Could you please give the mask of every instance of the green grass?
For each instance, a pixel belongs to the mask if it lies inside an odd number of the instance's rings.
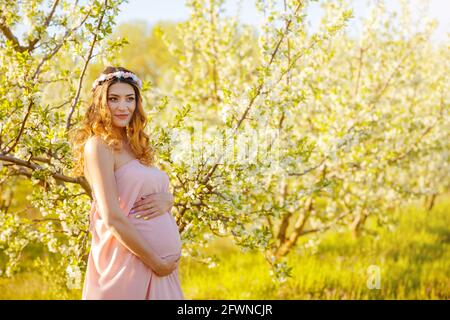
[[[226,239],[217,240],[208,251],[219,256],[222,261],[218,267],[210,269],[195,261],[188,260],[184,263],[180,276],[186,296],[191,299],[372,299],[450,299],[450,199],[439,202],[433,210],[428,213],[421,209],[407,208],[401,211],[398,229],[394,231],[382,230],[379,235],[378,240],[373,237],[364,237],[356,239],[349,234],[341,234],[331,233],[320,243],[317,254],[311,254],[306,251],[295,250],[288,257],[292,270],[293,277],[280,285],[275,284],[271,279],[267,265],[259,253],[242,253]],[[372,264],[380,269],[380,289],[370,289],[366,286],[369,275],[368,269]]]
[[[379,234],[378,239],[370,236],[355,239],[349,234],[328,233],[321,243],[316,254],[312,254],[305,250],[294,250],[288,257],[292,270],[293,277],[281,284],[277,284],[272,281],[267,264],[262,256],[257,252],[243,253],[228,239],[216,239],[205,251],[218,256],[220,261],[217,267],[211,269],[193,259],[183,258],[180,262],[180,277],[185,295],[187,299],[450,299],[450,198],[438,201],[432,212],[426,212],[422,209],[406,208],[401,211],[398,228],[393,232],[383,229]],[[0,279],[0,299],[80,299],[81,290],[59,292],[56,284],[52,284],[50,279],[28,269],[11,279]],[[372,264],[380,269],[380,289],[371,289],[367,288],[368,268]]]

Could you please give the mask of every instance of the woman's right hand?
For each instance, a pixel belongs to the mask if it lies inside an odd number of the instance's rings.
[[[181,254],[173,254],[175,255],[164,256],[166,257],[161,257],[161,261],[159,266],[156,271],[155,269],[154,271],[157,275],[161,277],[166,276],[170,274],[177,268],[179,260],[181,256]]]

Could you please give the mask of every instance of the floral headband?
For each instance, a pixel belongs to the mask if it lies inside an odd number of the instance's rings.
[[[133,81],[137,83],[139,88],[143,87],[142,86],[142,82],[135,74],[131,72],[118,71],[116,72],[106,74],[102,74],[94,81],[92,89],[93,90],[100,84],[104,81],[109,80],[113,78],[132,78]]]

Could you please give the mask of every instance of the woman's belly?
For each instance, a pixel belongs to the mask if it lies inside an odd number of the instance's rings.
[[[182,245],[178,227],[175,220],[171,214],[168,212],[145,221],[142,217],[138,219],[133,215],[129,215],[128,217],[136,228],[151,245],[160,257],[178,254],[182,253],[181,252]]]

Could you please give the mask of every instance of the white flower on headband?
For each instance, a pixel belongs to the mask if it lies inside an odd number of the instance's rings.
[[[132,78],[133,81],[137,83],[139,88],[143,87],[142,86],[142,82],[134,73],[121,71],[110,73],[101,75],[94,81],[92,89],[93,91],[97,85],[98,85],[102,82],[116,77],[117,78]]]

